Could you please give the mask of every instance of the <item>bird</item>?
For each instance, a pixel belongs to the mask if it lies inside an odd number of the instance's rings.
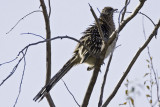
[[[39,92],[33,99],[35,101],[39,100],[40,101],[46,96],[59,80],[74,66],[80,64],[84,63],[88,65],[88,66],[87,70],[89,71],[95,69],[96,57],[92,55],[98,55],[103,51],[104,47],[105,46],[103,41],[98,30],[97,24],[95,22],[91,25],[82,33],[84,35],[78,40],[82,43],[78,43],[73,53],[74,53],[73,55],[64,65],[50,80]],[[102,10],[98,19],[102,32],[104,36],[105,40],[108,40],[110,36],[115,29],[115,25],[113,19],[113,13],[118,10],[111,7],[104,7]],[[115,47],[116,43],[116,40],[114,40],[109,46],[105,54],[105,58],[112,52]],[[85,48],[87,47],[88,49]]]

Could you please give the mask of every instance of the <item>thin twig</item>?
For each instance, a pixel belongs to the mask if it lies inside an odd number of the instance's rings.
[[[152,19],[148,16],[145,14],[141,12],[138,13],[144,16],[149,19],[154,26],[156,26]],[[156,38],[157,33],[156,31],[155,38]]]
[[[125,13],[124,12],[127,10],[125,10],[129,4],[130,2],[130,0],[129,0],[121,10],[119,14],[118,21],[120,27],[120,24],[124,18]],[[122,15],[122,19],[120,16]],[[121,18],[121,20],[119,19]],[[123,12],[123,13],[122,13],[122,12]]]
[[[156,86],[157,91],[156,89],[157,93],[157,97],[159,103],[160,100],[159,93],[159,88],[158,75],[157,77],[156,72],[153,65],[153,62],[150,51],[149,46],[147,48],[149,59],[150,59],[151,69],[153,72]],[[160,105],[158,105],[159,107],[160,107]]]
[[[24,67],[23,70],[20,84],[19,89],[18,95],[15,102],[13,107],[15,107],[17,103],[21,92],[22,84],[24,76],[24,74],[26,66],[26,61],[25,57],[27,52],[27,48],[24,54],[22,51],[24,63]]]
[[[15,58],[11,60],[0,64],[0,66],[5,65],[5,64],[10,63],[14,61],[18,58],[18,56],[16,57]]]
[[[150,61],[151,69],[151,71],[153,71],[154,76],[156,84],[155,82],[157,90],[157,97],[158,101],[160,101],[159,92],[159,88],[158,75],[157,77],[156,72],[153,65],[153,61],[151,55],[149,46],[147,46],[147,50]],[[143,32],[145,40],[146,40],[146,37],[144,25],[144,19],[142,22],[143,30]],[[153,102],[152,96],[151,94],[151,99]],[[152,82],[150,79],[151,83],[151,87],[152,86]],[[151,93],[152,95],[152,91],[151,89]],[[152,75],[151,73],[150,75]],[[160,107],[160,105],[158,106]],[[152,87],[151,88],[152,90]],[[152,104],[152,106],[153,106],[153,105]]]
[[[62,80],[66,88],[69,93],[73,98],[77,105],[80,107],[80,106],[76,99],[72,93],[69,89],[67,85],[63,79]]]
[[[146,47],[150,42],[155,35],[158,30],[160,26],[160,19],[159,21],[152,32],[147,40],[142,47],[138,50],[136,54],[130,63],[125,72],[116,86],[114,90],[109,97],[102,106],[102,107],[106,107],[116,94],[124,80],[130,71],[135,62],[141,53]]]
[[[126,0],[125,3],[125,7],[122,14],[121,21],[122,22],[124,18],[127,8],[128,4],[129,4],[130,0],[129,1],[128,3],[128,0]]]
[[[22,59],[21,57],[18,62],[14,67],[8,76],[3,80],[2,81],[0,84],[0,86],[4,85],[2,84],[5,83],[6,79],[7,80],[14,74],[20,63],[24,57],[23,55]],[[19,54],[22,52],[19,52],[18,57],[19,55]],[[26,49],[27,49],[27,48],[26,47]],[[25,49],[24,48],[24,50],[25,50]]]
[[[39,12],[43,12],[40,10],[37,10],[33,11],[29,13],[23,17],[19,20],[18,21],[6,34],[9,34],[21,21],[28,16],[34,13]]]
[[[150,84],[150,91],[149,89],[150,95],[150,100],[149,100],[147,96],[148,103],[149,102],[151,107],[154,107],[150,101],[154,101],[153,100],[152,91],[153,86],[152,82],[153,80],[152,79],[152,75],[151,68],[149,66],[150,71],[149,76],[150,74],[150,82],[149,80]],[[142,18],[142,24],[143,32],[145,40],[147,39],[145,31],[144,22],[144,15]],[[147,48],[149,47],[148,45]]]
[[[151,21],[151,22],[155,27],[156,25],[152,19],[147,15],[145,13],[139,12],[137,13],[140,14],[144,16]],[[128,13],[133,13],[131,12],[125,12]]]
[[[25,34],[29,35],[33,35],[39,37],[43,39],[46,39],[42,36],[37,34],[31,33],[27,32],[29,33],[21,33],[21,35],[27,35]]]
[[[138,13],[141,14],[150,20],[155,27],[156,25],[151,18],[147,15],[141,12]]]
[[[104,75],[102,84],[101,89],[100,97],[99,100],[98,107],[102,107],[101,106],[103,102],[103,97],[104,89],[106,81],[107,76],[109,69],[112,58],[113,52],[110,56],[109,60],[108,61],[107,67]]]

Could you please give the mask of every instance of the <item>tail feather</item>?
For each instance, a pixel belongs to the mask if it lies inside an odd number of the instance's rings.
[[[74,56],[62,67],[63,68],[59,70],[51,79],[48,83],[49,84],[46,84],[34,98],[33,100],[36,101],[39,99],[41,99],[38,101],[41,101],[47,94],[58,81],[70,70],[73,66],[77,64],[77,60],[76,56]]]

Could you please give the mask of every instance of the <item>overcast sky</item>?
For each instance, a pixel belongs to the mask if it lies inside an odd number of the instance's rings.
[[[0,11],[1,15],[0,20],[0,64],[4,62],[9,61],[15,58],[21,49],[23,49],[27,45],[42,40],[42,38],[31,35],[21,35],[21,33],[34,33],[45,37],[45,29],[43,16],[41,12],[34,13],[23,20],[8,34],[6,34],[16,23],[20,19],[27,14],[35,10],[41,10],[39,0],[3,0],[0,4]],[[96,8],[103,9],[106,5],[120,10],[124,5],[124,0],[51,0],[52,11],[50,20],[52,37],[69,35],[78,39],[83,35],[82,33],[88,26],[94,22],[94,19],[89,9],[88,3],[90,3],[99,17],[99,13]],[[130,21],[120,34],[117,45],[122,45],[115,50],[115,51],[108,75],[104,96],[104,102],[112,91],[123,74],[132,58],[145,41],[142,28],[142,19],[144,19],[145,32],[147,37],[150,35],[154,27],[152,23],[146,18],[141,15],[137,15],[131,22]],[[39,103],[33,101],[33,98],[44,85],[45,81],[45,75],[46,71],[45,67],[45,43],[29,47],[26,57],[26,67],[22,86],[22,90],[18,101],[16,107],[49,107],[46,98]],[[145,88],[143,84],[145,80],[149,79],[149,77],[143,78],[144,74],[149,72],[146,59],[148,59],[147,49],[142,53],[131,70],[131,71],[127,77],[131,82],[129,86],[129,90],[133,87],[135,87],[135,92],[132,96],[135,101],[136,107],[150,107],[147,98],[144,96],[150,92]],[[70,70],[70,71],[63,79],[72,93],[73,93],[80,105],[82,103],[84,96],[92,74],[92,71],[86,71],[87,66],[83,65],[79,65]],[[0,88],[0,107],[11,107],[14,105],[19,89],[24,64],[23,60],[12,77],[7,80]],[[77,43],[74,41],[67,39],[59,40],[52,41],[52,76],[66,63],[68,59],[72,57],[72,53]],[[52,98],[57,107],[78,107],[70,94],[69,94],[62,81],[59,82],[51,91]],[[159,9],[160,11],[160,0],[147,0],[141,11],[147,15],[156,23],[157,23],[160,17]],[[158,31],[157,39],[154,38],[149,45],[153,59],[154,67],[158,73],[160,70],[160,36]],[[97,107],[98,100],[104,73],[108,59],[106,59],[105,64],[101,68],[102,73],[99,73],[98,79],[94,88],[88,107]],[[108,107],[117,107],[126,101],[125,90],[127,89],[125,86],[126,80],[125,80],[118,92],[111,102]],[[18,60],[2,66],[0,66],[0,83],[9,75],[15,65],[17,64]],[[132,0],[128,7],[128,11],[132,12],[139,3],[139,0]],[[118,13],[114,13],[114,18],[117,28]],[[153,103],[155,100],[155,93],[153,93]],[[127,18],[130,14],[126,14]],[[125,106],[129,107],[129,105]]]

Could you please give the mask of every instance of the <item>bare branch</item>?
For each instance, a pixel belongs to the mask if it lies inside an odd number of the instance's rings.
[[[138,50],[136,54],[130,63],[128,67],[125,72],[116,86],[114,90],[109,97],[102,106],[102,107],[106,107],[116,94],[121,85],[128,74],[135,62],[141,53],[146,47],[150,42],[152,39],[154,35],[155,37],[155,35],[158,30],[160,26],[160,19],[159,21],[155,27],[153,31],[150,35],[149,37],[142,47]]]
[[[2,81],[0,84],[1,87],[6,80],[7,80],[14,74],[20,63],[25,56],[21,57],[23,58],[20,58],[18,62],[14,67],[8,76],[3,80]],[[19,54],[22,52],[18,52],[20,53],[16,56],[19,56]],[[27,48],[23,49],[26,50],[27,50]],[[17,57],[16,57],[16,58],[17,58]]]
[[[101,87],[101,91],[99,100],[98,107],[102,107],[101,106],[103,102],[103,97],[104,89],[106,81],[107,76],[109,69],[112,58],[113,52],[110,56],[107,66],[103,79],[102,86]]]
[[[27,52],[27,48],[24,54],[22,51],[24,63],[24,67],[23,70],[20,84],[19,89],[18,95],[16,99],[15,103],[13,107],[15,107],[19,98],[21,92],[22,84],[24,76],[25,69],[26,65],[26,61],[25,56]]]
[[[152,59],[149,46],[147,46],[147,50],[150,62],[149,60],[150,67],[151,65],[150,70],[150,80],[151,78],[150,82],[151,86],[150,92],[151,96],[150,94],[151,98],[151,100],[149,100],[149,103],[150,103],[152,107],[154,107],[157,103],[158,102],[160,101],[159,92],[159,84],[158,75],[155,70],[153,64],[153,59]],[[156,89],[157,93],[157,100],[152,106],[152,102],[151,104],[150,101],[153,101],[152,96],[152,88],[153,84],[152,73],[153,73],[155,81],[156,88],[157,90]],[[145,40],[146,40],[146,37],[144,25],[144,20],[142,20],[143,32]],[[159,104],[158,106],[160,106]]]
[[[49,41],[47,42],[46,43],[46,83],[45,83],[46,85],[49,81],[51,77],[51,42]],[[44,19],[45,20],[46,34],[46,39],[50,39],[51,37],[50,23],[49,16],[48,17],[46,6],[44,0],[40,0],[40,3],[42,7]],[[54,104],[52,99],[49,93],[46,97],[48,102],[51,107],[55,107],[55,104]]]
[[[97,79],[99,71],[100,71],[101,63],[103,62],[102,58],[100,61],[100,58],[97,58],[95,66],[96,64],[97,66],[96,65],[92,75],[89,85],[84,98],[83,101],[82,106],[80,107],[87,107],[88,105],[89,100],[92,92]]]
[[[99,21],[91,5],[89,3],[90,9],[90,10],[96,22],[96,24],[98,28],[99,33],[103,41],[106,41],[104,39],[104,35],[100,26]]]
[[[157,77],[156,72],[153,65],[153,62],[150,51],[149,46],[147,46],[148,55],[150,60],[151,69],[152,69],[154,75],[155,83],[157,90],[156,89],[157,93],[157,100],[160,101],[159,92],[159,88],[158,75]],[[158,106],[160,107],[160,105]]]
[[[28,16],[34,13],[39,12],[43,12],[40,10],[37,10],[33,11],[29,13],[23,17],[19,20],[18,21],[6,34],[9,34],[21,21]]]
[[[49,19],[51,15],[51,4],[50,0],[48,0],[49,10]]]
[[[148,93],[147,95],[146,93],[146,97],[151,107],[154,107],[151,102],[152,100],[153,102],[153,97],[152,93],[153,83],[152,85],[153,80],[152,79],[152,75],[151,68],[149,66],[150,72],[149,74],[150,80],[148,80],[149,81],[150,85],[150,91],[149,89],[150,95],[150,99],[148,96],[147,98]],[[144,26],[144,15],[142,18],[142,24],[143,32],[145,40],[147,39]],[[147,83],[143,84],[145,85]],[[148,45],[147,48],[149,47]],[[145,81],[146,83],[147,79],[146,81]],[[148,86],[147,84],[146,88],[147,86]],[[145,75],[146,75],[146,74],[145,73]],[[148,89],[149,88],[147,88],[147,89]]]
[[[20,58],[20,59],[16,65],[14,67],[9,75],[1,82],[0,86],[4,84],[3,83],[11,77],[15,72],[19,65],[22,60],[24,60],[24,66],[22,74],[21,83],[20,81],[19,91],[15,102],[13,107],[15,107],[19,98],[21,91],[22,84],[25,70],[26,64],[26,62],[25,57],[28,49],[27,47],[24,51],[26,52],[21,51],[23,52],[19,52],[23,54],[22,58]],[[10,63],[14,61],[18,58],[19,54],[18,54],[16,58],[13,60],[6,63],[2,63],[5,64]]]
[[[150,60],[151,70],[153,73],[155,81],[156,88],[157,90],[156,89],[157,93],[157,97],[158,103],[160,101],[159,92],[159,84],[158,80],[159,82],[158,77],[156,74],[156,72],[153,65],[153,62],[150,51],[149,46],[147,46],[148,55]],[[158,106],[160,107],[160,105]],[[150,75],[151,75],[151,74],[150,73]],[[151,84],[152,84],[152,83],[151,82]]]
[[[46,39],[40,35],[32,33],[28,33],[30,32],[26,33],[21,33],[21,35],[28,34],[29,35],[33,35],[39,37],[43,39]]]
[[[130,0],[129,1],[127,0],[125,2],[125,6],[122,14],[121,21],[122,22],[124,18],[127,8],[127,7],[130,2]]]
[[[156,25],[150,17],[145,14],[141,12],[138,13],[144,16],[149,19],[154,26],[156,26]],[[157,33],[156,35],[155,33],[155,39],[156,37]]]
[[[155,80],[155,84],[157,89],[156,92],[157,90],[157,100],[160,101],[159,92],[159,84],[158,75],[157,77],[156,72],[153,65],[153,61],[151,55],[149,46],[147,46],[147,50],[150,62],[151,68],[150,67],[151,70],[149,71],[152,71],[154,76]],[[144,19],[142,22],[143,30],[143,32],[145,40],[146,40],[146,37],[144,25]],[[151,87],[152,85],[152,80],[150,80],[150,81]],[[151,95],[152,93],[152,87],[151,88]],[[152,94],[151,97],[151,99],[153,102],[152,98]],[[152,74],[152,73],[150,73],[150,77]],[[155,106],[153,105],[152,105],[153,107]],[[158,106],[160,107],[160,105]],[[151,77],[151,79],[152,79],[152,78]]]
[[[63,79],[62,80],[66,88],[69,93],[73,98],[77,105],[80,107],[80,106],[76,99],[72,93],[67,86],[67,85]]]
[[[153,25],[156,26],[156,25],[151,18],[147,15],[141,12],[138,13],[141,14],[150,20]]]
[[[151,22],[155,27],[156,25],[152,19],[147,15],[145,13],[139,12],[137,13],[140,14],[144,16],[151,21]],[[133,13],[131,12],[125,12],[128,13]]]
[[[10,63],[14,61],[19,57],[17,55],[17,57],[11,60],[0,64],[0,66],[4,65],[5,64]]]

